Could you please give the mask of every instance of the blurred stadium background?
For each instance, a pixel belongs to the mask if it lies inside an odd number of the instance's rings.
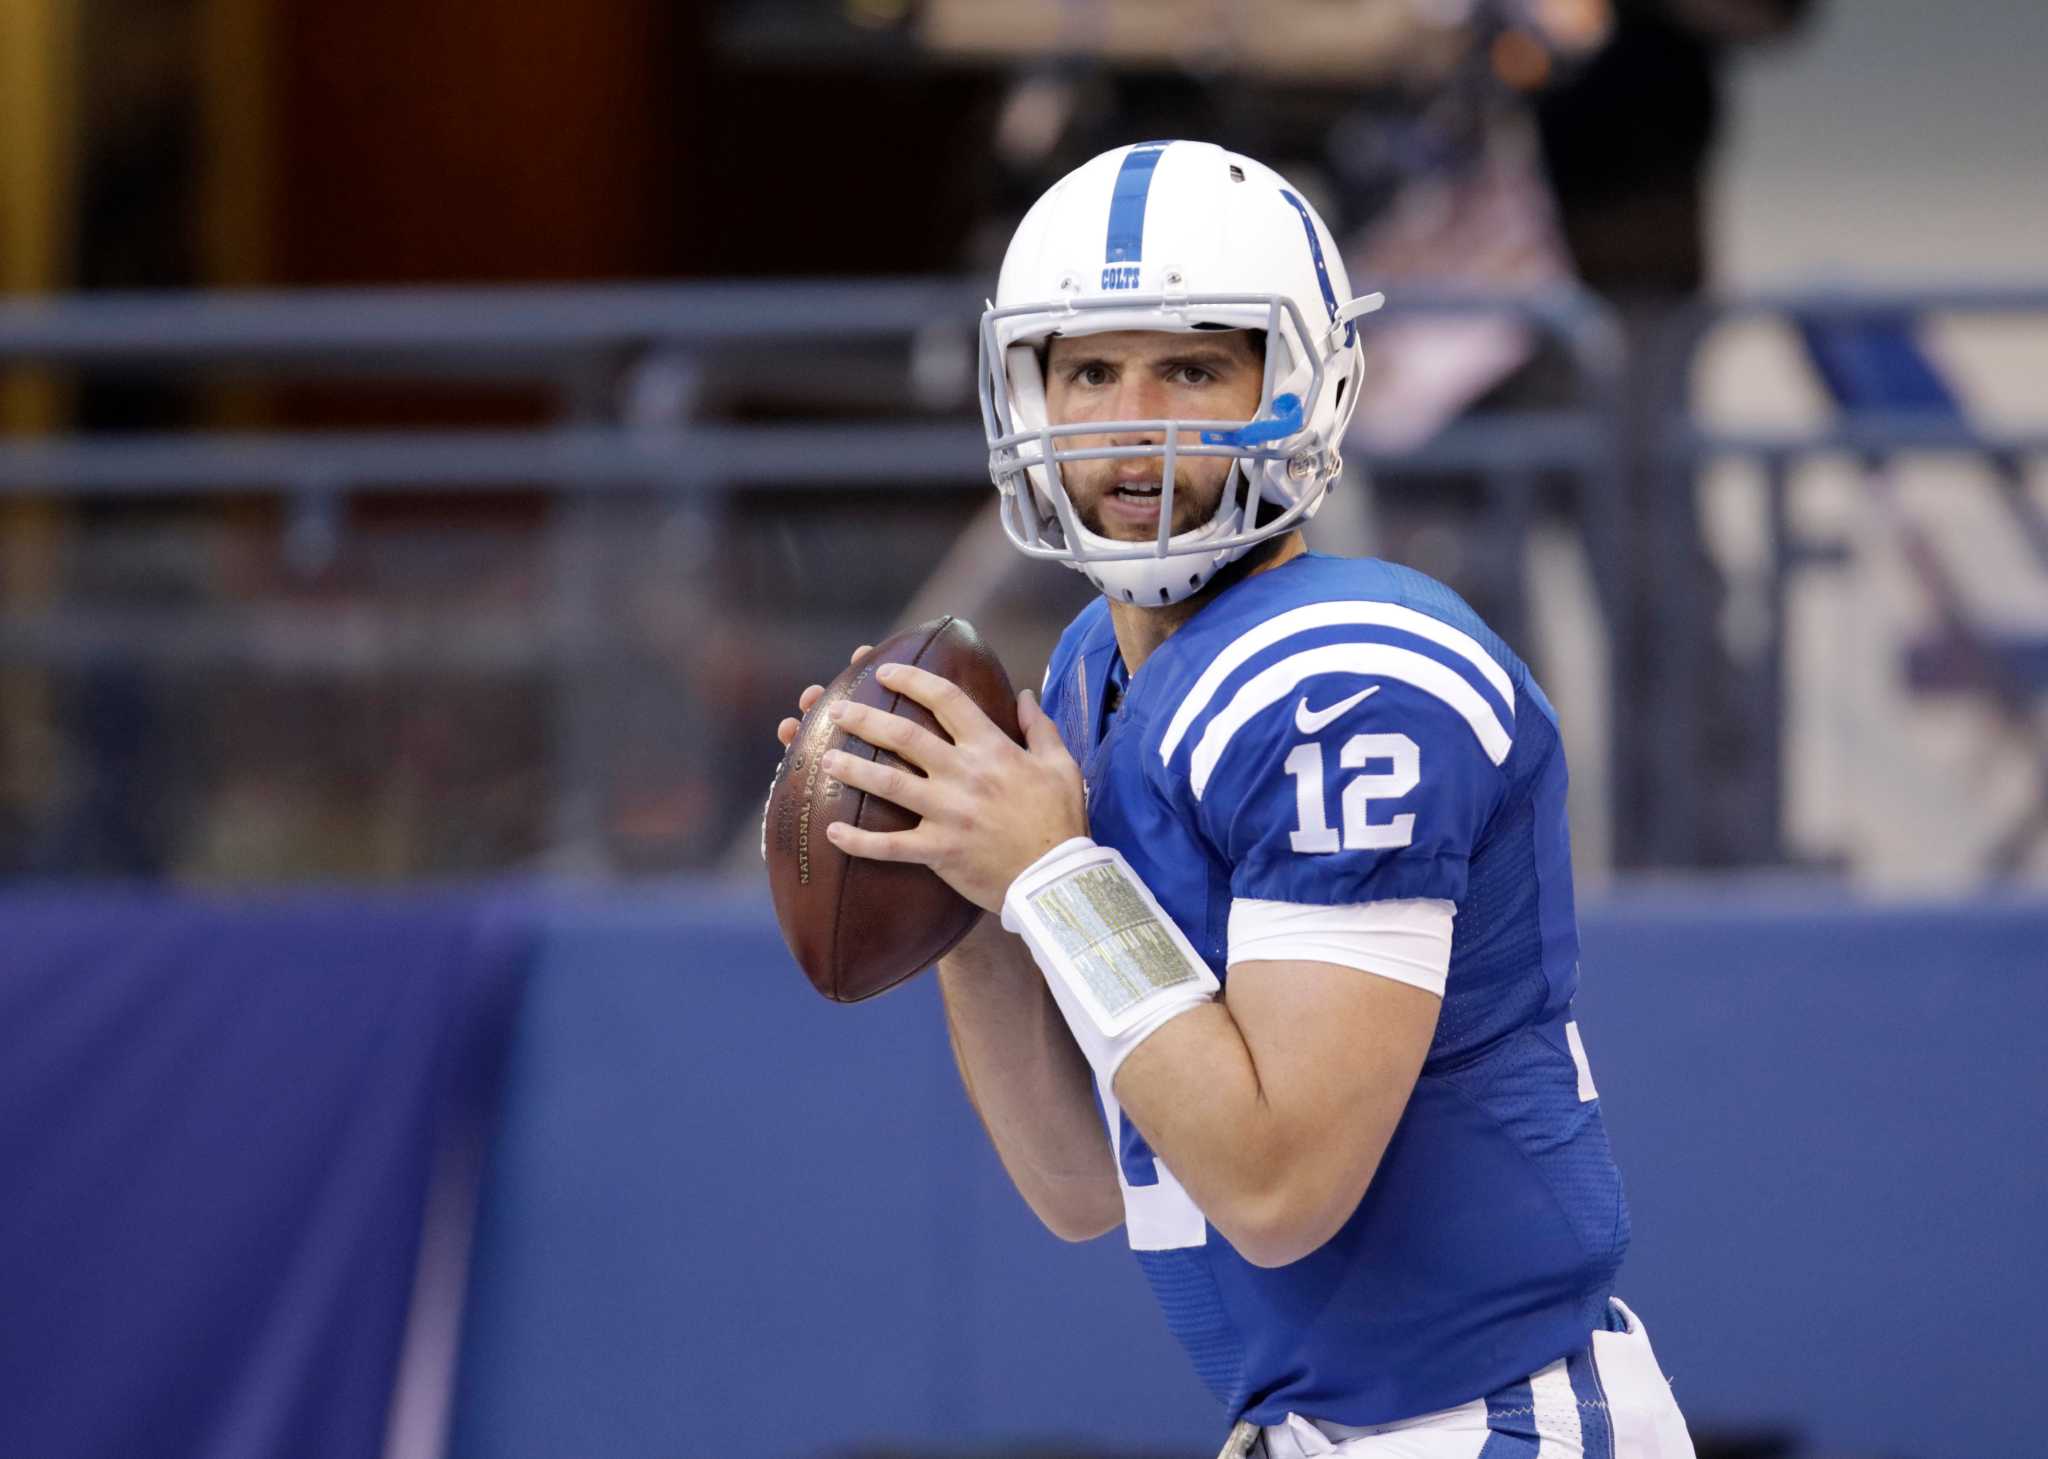
[[[817,1003],[776,940],[754,849],[776,718],[855,644],[943,611],[973,617],[1027,682],[1086,585],[1015,557],[993,524],[974,400],[973,322],[1014,219],[1065,168],[1120,140],[1199,135],[1267,158],[1306,187],[1346,241],[1354,287],[1388,292],[1346,481],[1311,542],[1404,559],[1457,585],[1537,669],[1566,724],[1586,949],[1582,1015],[1636,1212],[1625,1276],[1708,1456],[2032,1455],[2048,1288],[2033,1250],[2048,1187],[2040,1029],[2048,1019],[2048,116],[2039,0],[829,0],[359,0],[0,0],[0,1005],[0,1456],[1149,1455],[1210,1453],[1221,1429],[1113,1240],[1064,1249],[1009,1194],[956,1088],[930,979],[854,1011]]]

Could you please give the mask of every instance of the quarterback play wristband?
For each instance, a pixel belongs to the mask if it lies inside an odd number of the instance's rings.
[[[1003,902],[1002,926],[1024,939],[1090,1065],[1106,1087],[1131,1051],[1171,1018],[1212,1000],[1221,985],[1119,852],[1081,836],[1053,848],[1014,880]]]

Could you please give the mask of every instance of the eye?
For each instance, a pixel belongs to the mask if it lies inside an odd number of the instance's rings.
[[[1205,366],[1185,364],[1175,368],[1174,374],[1180,383],[1198,386],[1213,382],[1217,376]]]
[[[1100,362],[1087,362],[1076,367],[1070,374],[1069,378],[1072,383],[1094,387],[1099,387],[1110,383],[1111,375],[1107,366]]]

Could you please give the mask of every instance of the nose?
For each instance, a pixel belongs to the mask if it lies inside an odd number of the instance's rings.
[[[1116,421],[1141,421],[1162,420],[1170,415],[1171,407],[1166,386],[1146,371],[1131,371],[1121,380],[1114,404]],[[1164,442],[1164,430],[1156,428],[1112,433],[1110,443],[1116,445],[1158,445]]]

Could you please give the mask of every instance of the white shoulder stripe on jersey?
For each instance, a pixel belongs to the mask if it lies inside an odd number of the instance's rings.
[[[1191,757],[1190,784],[1199,800],[1219,760],[1238,730],[1263,710],[1287,698],[1302,681],[1321,674],[1344,673],[1393,679],[1414,685],[1444,701],[1463,716],[1493,764],[1501,765],[1512,747],[1512,738],[1489,702],[1458,671],[1413,650],[1377,643],[1335,643],[1289,655],[1254,675],[1208,723]]]
[[[1400,605],[1371,600],[1340,600],[1311,604],[1282,613],[1254,627],[1227,646],[1207,668],[1181,702],[1159,747],[1162,761],[1169,761],[1183,738],[1227,678],[1254,655],[1289,636],[1314,629],[1349,624],[1384,626],[1417,635],[1459,654],[1471,662],[1514,712],[1515,697],[1510,677],[1472,636],[1418,611]]]

